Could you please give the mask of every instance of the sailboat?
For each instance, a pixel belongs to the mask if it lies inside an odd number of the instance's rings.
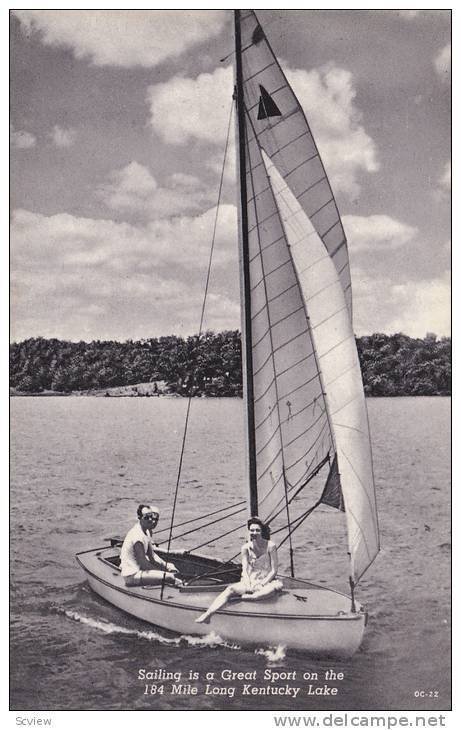
[[[284,589],[276,596],[256,602],[232,601],[212,616],[209,625],[194,622],[224,587],[240,579],[240,563],[172,547],[155,549],[159,556],[175,562],[185,586],[126,587],[120,573],[120,540],[114,538],[109,545],[79,553],[76,557],[94,591],[115,606],[154,625],[183,634],[204,635],[211,632],[238,644],[281,645],[320,656],[349,657],[360,647],[367,621],[367,612],[355,598],[355,587],[379,551],[378,525],[367,412],[352,322],[352,296],[347,244],[336,201],[306,117],[277,60],[254,11],[237,9],[234,13],[235,35],[235,87],[239,193],[239,239],[248,488],[248,511],[270,525],[275,543],[288,551],[289,576],[280,576]],[[349,575],[345,575],[346,593],[315,584],[296,574],[294,557],[309,515],[319,506],[337,515],[345,513]]]

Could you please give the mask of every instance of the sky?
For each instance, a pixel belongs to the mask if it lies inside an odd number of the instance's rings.
[[[138,339],[173,334],[184,336],[198,331],[231,103],[233,47],[232,12],[227,10],[166,11],[140,10],[18,10],[11,12],[11,125],[10,129],[11,205],[11,336],[14,341],[39,336],[71,340]],[[446,10],[258,10],[257,15],[304,109],[335,193],[349,243],[354,303],[354,329],[357,335],[402,332],[414,337],[450,335],[450,114],[451,78],[450,13]],[[232,139],[224,172],[222,202],[218,213],[211,279],[204,327],[217,331],[240,328],[234,143]]]

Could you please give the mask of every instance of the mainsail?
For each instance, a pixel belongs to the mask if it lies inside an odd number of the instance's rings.
[[[379,547],[368,422],[352,323],[349,263],[345,236],[331,188],[305,116],[271,49],[253,11],[236,11],[237,71],[237,93],[240,147],[241,205],[241,258],[245,319],[243,327],[247,350],[246,369],[249,433],[251,507],[282,536],[288,537],[294,526],[289,516],[293,499],[323,467],[328,475],[324,496],[312,491],[312,506],[323,500],[346,510],[352,581],[357,582],[377,554]],[[337,503],[332,496],[331,484],[336,486]]]

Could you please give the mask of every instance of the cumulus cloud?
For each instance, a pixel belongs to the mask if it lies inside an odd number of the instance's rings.
[[[450,43],[443,47],[439,52],[434,59],[434,65],[437,72],[440,77],[444,82],[449,83],[451,78],[451,44]]]
[[[306,112],[320,152],[335,191],[342,191],[352,196],[357,195],[360,189],[357,178],[360,172],[372,173],[379,169],[376,146],[373,140],[367,133],[362,124],[362,114],[355,104],[356,91],[354,87],[352,74],[348,71],[333,65],[329,65],[310,71],[287,69],[286,73],[301,104]]]
[[[47,216],[24,210],[14,211],[12,223],[11,275],[12,289],[12,335],[16,339],[39,335],[72,338],[139,338],[172,333],[187,334],[197,331],[216,209],[212,208],[199,215],[161,219],[141,225],[78,217],[67,214]],[[424,336],[429,330],[446,336],[450,330],[450,280],[448,274],[416,281],[396,282],[394,277],[359,271],[353,264],[354,320],[356,334],[402,331],[412,336]],[[233,205],[225,205],[220,209],[217,243],[205,327],[217,330],[240,327],[236,260],[237,212]],[[384,245],[395,246],[411,233],[387,223],[376,238]],[[355,227],[364,237],[371,222],[366,219],[364,225]]]
[[[189,333],[197,331],[215,213],[215,209],[194,217],[186,216],[154,221],[142,226],[97,219],[81,218],[67,214],[47,216],[24,210],[15,211],[12,221],[12,258],[11,263],[13,336],[17,339],[36,335],[78,338],[109,337],[144,337],[176,332]],[[219,219],[217,250],[214,259],[215,275],[228,276],[229,265],[235,257],[236,211],[235,206],[222,206]],[[230,296],[223,285],[215,296],[213,311],[206,322],[209,327],[238,326],[238,297]]]
[[[341,190],[354,197],[359,191],[358,176],[360,172],[374,172],[379,168],[375,143],[365,130],[361,122],[361,114],[355,104],[356,93],[351,72],[329,64],[323,68],[310,71],[286,69],[287,76],[307,114],[328,172],[336,191]],[[150,122],[153,129],[166,143],[182,145],[192,140],[222,146],[225,141],[233,80],[232,69],[228,67],[191,78],[177,76],[164,83],[150,86],[147,97],[151,113]]]
[[[12,147],[19,149],[29,149],[35,146],[37,141],[35,135],[23,130],[16,130],[12,129],[10,133],[10,139]]]
[[[445,164],[443,172],[439,180],[439,184],[441,188],[447,191],[451,190],[451,161],[449,161]]]
[[[394,318],[390,320],[388,327],[390,331],[401,331],[415,337],[423,337],[428,332],[433,332],[439,335],[449,335],[451,326],[450,308],[451,300],[451,292],[450,275],[447,273],[442,276],[434,279],[391,286],[390,295],[395,303],[395,311]]]
[[[399,248],[415,238],[417,233],[417,229],[402,222],[385,215],[372,215],[367,217],[350,215],[346,215],[342,218],[347,238],[352,252],[392,249]]]
[[[408,20],[412,20],[423,12],[422,10],[414,9],[401,9],[397,11],[398,15]]]
[[[150,123],[155,132],[167,143],[176,144],[187,144],[191,139],[223,146],[225,139],[233,86],[233,74],[232,67],[216,69],[213,73],[204,73],[195,78],[176,76],[167,82],[148,87],[147,98],[150,108]]]
[[[71,128],[66,129],[59,126],[60,125],[55,125],[52,130],[51,137],[56,147],[63,148],[72,146],[74,144],[76,136],[76,131]]]
[[[424,337],[427,332],[433,332],[440,336],[449,336],[451,331],[450,303],[451,299],[449,272],[435,278],[396,284],[389,278],[354,276],[354,328],[357,335],[368,334],[379,331],[389,334],[401,332],[413,337]]]
[[[235,147],[235,135],[232,135],[227,152],[224,169],[224,182],[233,188],[236,184],[237,176],[237,157]],[[207,169],[211,170],[216,176],[221,176],[223,165],[223,153],[214,153],[212,152],[205,164],[206,164]]]
[[[160,186],[148,168],[133,160],[126,166],[110,173],[107,181],[100,185],[97,191],[98,195],[110,209],[126,212],[140,213],[148,217],[167,217],[201,209],[203,205],[210,202],[210,195],[199,179],[194,176],[183,173],[174,173],[167,179],[165,187]]]
[[[436,184],[432,191],[432,195],[435,201],[439,202],[438,203],[449,200],[450,196],[451,188],[451,161],[447,161],[444,166],[442,171],[436,182]]]
[[[44,45],[71,49],[76,58],[89,60],[96,65],[111,65],[125,67],[139,66],[153,67],[168,59],[178,57],[186,50],[221,33],[226,21],[225,12],[220,10],[183,10],[177,11],[129,10],[43,10],[14,10],[26,33],[36,31]]]

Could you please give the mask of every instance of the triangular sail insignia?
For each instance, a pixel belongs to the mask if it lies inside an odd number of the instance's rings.
[[[257,25],[252,35],[252,43],[256,45],[265,38],[264,32],[261,26]]]
[[[268,93],[264,87],[260,85],[260,95],[257,120],[267,119],[266,118],[277,116],[281,116],[281,112],[272,98]]]

